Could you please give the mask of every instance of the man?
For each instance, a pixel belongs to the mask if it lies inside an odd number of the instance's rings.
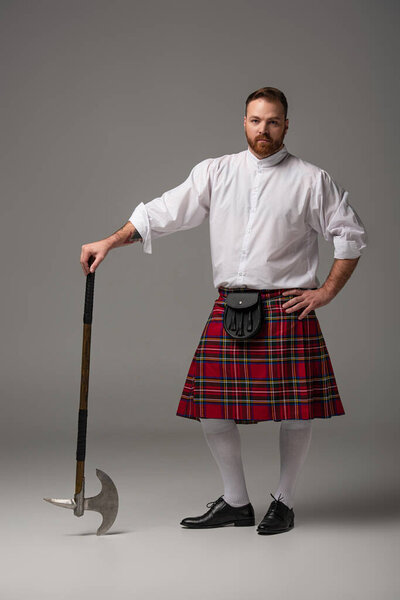
[[[241,455],[241,443],[237,424],[251,424],[268,420],[280,421],[280,481],[267,512],[257,528],[258,534],[271,534],[289,531],[294,525],[293,501],[296,482],[310,445],[312,419],[345,414],[338,390],[331,362],[315,311],[332,300],[350,277],[366,244],[367,234],[357,212],[347,203],[348,192],[335,183],[326,171],[289,153],[283,142],[289,126],[286,96],[276,88],[266,87],[255,91],[247,97],[244,125],[248,148],[242,152],[204,160],[194,167],[184,183],[146,204],[140,203],[124,226],[108,238],[82,247],[81,264],[85,274],[89,273],[88,258],[95,258],[90,270],[94,272],[110,249],[141,240],[145,253],[151,253],[153,239],[197,226],[209,217],[214,284],[219,293],[203,331],[188,372],[176,415],[200,421],[208,444],[220,471],[224,486],[224,494],[206,506],[210,509],[201,516],[184,518],[180,524],[188,528],[208,528],[229,525],[246,526],[255,524],[254,511],[247,492]],[[223,316],[227,295],[233,290],[256,290],[261,294],[264,319],[262,329],[255,337],[245,340],[231,338],[224,329]],[[334,264],[322,287],[316,275],[318,263],[318,233],[334,243]]]

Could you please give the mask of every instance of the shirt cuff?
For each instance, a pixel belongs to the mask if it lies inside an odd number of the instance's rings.
[[[361,250],[359,246],[356,241],[352,240],[343,240],[337,236],[333,236],[334,248],[334,258],[339,259],[352,259],[361,256]]]
[[[145,206],[142,201],[135,209],[132,214],[129,220],[137,230],[142,237],[143,251],[145,253],[152,254],[151,228],[147,212]]]

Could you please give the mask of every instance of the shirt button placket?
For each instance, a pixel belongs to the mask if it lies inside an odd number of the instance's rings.
[[[261,168],[258,166],[256,174],[256,181],[251,195],[250,204],[249,217],[243,241],[241,253],[239,266],[238,275],[243,281],[244,276],[246,272],[245,270],[248,252],[250,237],[252,229],[252,223],[254,219],[255,215],[255,207],[257,199],[258,191],[258,177],[260,173]]]

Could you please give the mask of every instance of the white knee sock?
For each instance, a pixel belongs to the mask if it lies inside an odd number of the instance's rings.
[[[230,506],[243,506],[250,502],[247,491],[244,474],[241,453],[241,441],[239,431],[236,422],[232,419],[201,419],[202,429],[208,445],[217,464],[223,480],[224,488],[224,493],[223,498]]]
[[[280,479],[278,489],[274,495],[277,499],[281,496],[280,500],[290,508],[293,508],[294,493],[298,475],[305,460],[310,446],[312,429],[312,419],[308,420],[282,420],[280,430]]]

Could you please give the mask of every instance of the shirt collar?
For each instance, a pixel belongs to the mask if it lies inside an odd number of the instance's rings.
[[[284,144],[283,147],[277,152],[263,159],[258,159],[247,147],[247,154],[248,160],[250,160],[255,166],[263,168],[266,167],[271,167],[276,165],[283,160],[283,158],[288,154],[288,150]]]

